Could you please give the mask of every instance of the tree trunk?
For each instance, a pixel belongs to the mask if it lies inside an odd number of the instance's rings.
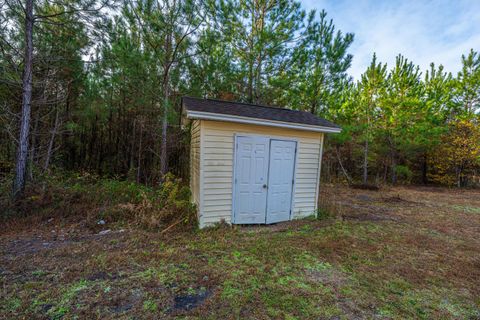
[[[132,133],[133,137],[131,141],[130,152],[129,169],[128,167],[129,172],[134,166],[134,159],[135,149],[136,125],[136,121],[134,118],[133,124],[133,128]]]
[[[160,170],[162,181],[168,170],[167,147],[167,138],[168,116],[168,99],[169,91],[168,86],[169,76],[168,70],[164,78],[164,92],[163,110],[162,123],[161,142],[160,165]]]
[[[172,53],[172,35],[170,32],[166,37],[165,41],[166,61],[164,66],[163,83],[163,107],[162,126],[161,139],[160,162],[160,168],[161,180],[165,176],[168,170],[167,145],[167,134],[168,122],[169,92],[170,68],[173,61],[174,57],[171,57]]]
[[[160,161],[162,179],[165,174],[166,174],[168,170],[167,147],[167,138],[168,116],[168,98],[165,98],[164,105],[164,114],[162,118],[162,129],[161,148]],[[164,91],[168,92],[168,89]]]
[[[255,9],[252,9],[251,14],[251,23],[252,28],[250,36],[251,37],[248,46],[248,50],[249,50],[247,54],[248,64],[248,78],[247,91],[248,89],[247,95],[248,103],[253,103],[254,81],[254,69],[253,52],[254,48],[253,41],[253,29],[255,25]]]
[[[394,185],[396,185],[397,181],[396,166],[396,156],[395,151],[392,150],[392,154],[391,159],[392,157],[391,168],[392,172],[391,173],[391,183]]]
[[[312,101],[310,108],[310,113],[314,115],[316,114],[317,105],[316,102],[317,101],[313,102]]]
[[[14,180],[12,193],[14,198],[19,198],[23,193],[26,181],[26,172],[28,156],[29,146],[30,115],[31,111],[32,87],[33,52],[33,26],[34,22],[33,11],[33,0],[26,0],[25,13],[25,49],[24,66],[22,84],[22,111],[20,129],[20,133]]]
[[[141,172],[141,168],[142,150],[142,145],[143,129],[143,125],[144,124],[140,123],[140,127],[139,146],[138,150],[137,169],[137,174],[136,179],[137,183],[140,183]]]
[[[36,150],[37,141],[38,127],[40,115],[40,111],[38,111],[35,118],[33,131],[32,134],[32,138],[30,150],[29,172],[29,179],[33,181],[33,168],[35,164]]]
[[[383,162],[384,167],[383,182],[385,184],[387,183],[388,171],[388,163],[385,159]]]
[[[249,71],[248,82],[248,86],[247,91],[248,89],[247,95],[248,103],[252,103],[254,102],[253,99],[253,76],[254,78],[253,71],[253,62],[250,61],[249,64]]]
[[[368,181],[368,158],[369,146],[368,139],[365,140],[364,150],[364,154],[363,169],[363,184],[366,185]]]
[[[422,181],[424,185],[428,184],[428,177],[427,172],[428,174],[428,169],[427,154],[424,154],[423,158],[422,169]]]
[[[46,172],[49,166],[53,150],[53,149],[55,138],[57,134],[59,123],[59,113],[58,108],[57,108],[55,116],[55,121],[54,125],[49,142],[47,151],[43,168],[43,171]]]

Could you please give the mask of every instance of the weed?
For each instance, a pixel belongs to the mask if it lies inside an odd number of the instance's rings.
[[[467,213],[478,214],[480,214],[480,207],[465,206],[461,205],[454,205],[453,208],[460,211]]]
[[[145,300],[143,304],[143,308],[145,311],[152,312],[156,312],[158,308],[158,307],[157,303],[153,300]]]
[[[52,319],[60,319],[64,316],[71,311],[71,307],[73,300],[79,292],[88,288],[89,284],[88,280],[80,280],[65,290],[58,304],[53,306],[48,311],[48,313]]]
[[[332,268],[331,264],[327,262],[323,262],[319,261],[314,257],[309,254],[308,252],[304,252],[296,258],[296,262],[298,263],[304,268],[308,270],[317,271],[323,271]]]
[[[19,308],[21,307],[22,302],[19,298],[15,297],[4,301],[5,305],[5,309],[10,312],[14,312],[15,311]]]
[[[39,269],[32,272],[32,274],[33,276],[37,277],[41,277],[46,275],[47,273],[44,271]]]

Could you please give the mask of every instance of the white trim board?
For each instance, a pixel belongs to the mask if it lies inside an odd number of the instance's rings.
[[[278,127],[301,130],[328,133],[340,133],[342,129],[330,127],[309,125],[307,124],[294,123],[271,120],[238,116],[206,112],[194,111],[187,111],[187,118],[192,119],[208,120],[225,121],[230,122],[250,124],[267,126]]]

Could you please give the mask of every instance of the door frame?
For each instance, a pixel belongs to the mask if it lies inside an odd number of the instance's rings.
[[[300,142],[298,138],[281,136],[273,135],[264,135],[248,133],[240,133],[234,133],[233,146],[233,159],[232,182],[232,199],[231,222],[233,224],[235,224],[235,198],[236,191],[235,182],[237,163],[237,145],[238,137],[260,137],[269,139],[269,148],[268,152],[270,153],[271,140],[278,140],[295,142],[296,145],[293,175],[292,191],[292,195],[291,199],[289,221],[293,220],[293,214],[296,186],[296,177],[298,158],[299,153],[298,151]],[[270,159],[269,161],[267,177],[267,184],[269,180],[270,168]],[[267,206],[265,209],[265,213],[267,213]],[[268,196],[268,189],[267,191],[267,198]]]

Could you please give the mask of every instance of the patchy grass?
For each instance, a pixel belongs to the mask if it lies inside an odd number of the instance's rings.
[[[479,319],[480,312],[480,216],[475,210],[480,207],[480,192],[472,190],[454,190],[435,188],[396,188],[374,191],[325,186],[321,196],[334,199],[338,218],[309,219],[271,226],[245,227],[222,227],[201,231],[161,233],[126,228],[102,235],[77,223],[73,226],[45,220],[26,228],[4,232],[0,238],[0,318],[100,318],[104,319],[137,318],[237,319],[242,318],[269,319],[352,319],[365,318],[398,319],[412,318],[427,319]]]
[[[458,205],[454,205],[453,208],[457,210],[462,211],[467,213],[480,214],[480,207],[474,207],[466,205],[467,206]]]

